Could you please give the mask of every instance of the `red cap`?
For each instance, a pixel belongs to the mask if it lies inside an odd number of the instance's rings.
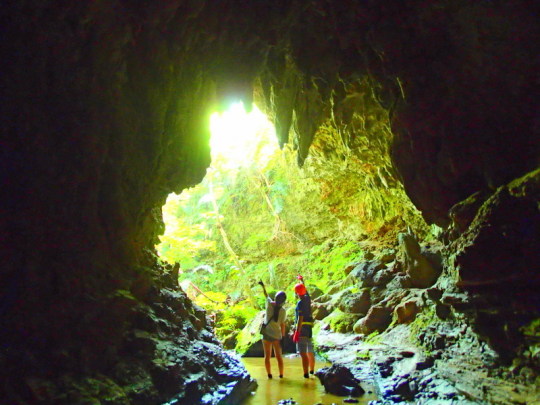
[[[299,283],[295,285],[294,289],[296,294],[300,296],[306,295],[307,291],[304,284],[300,283]]]

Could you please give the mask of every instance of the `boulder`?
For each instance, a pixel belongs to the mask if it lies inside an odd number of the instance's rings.
[[[435,268],[427,258],[421,253],[421,249],[416,239],[413,235],[406,233],[402,233],[397,237],[405,259],[405,265],[404,267],[412,287],[421,288],[425,288],[430,287],[434,284],[441,273],[441,269]]]
[[[382,254],[379,258],[379,260],[383,263],[389,263],[395,260],[396,258],[396,251],[393,249],[385,249],[382,253]]]
[[[338,307],[342,312],[358,314],[363,314],[365,315],[368,311],[371,305],[370,293],[369,289],[363,289],[359,292],[355,293],[349,291],[341,296],[340,300],[338,302]]]
[[[417,302],[413,300],[411,300],[401,304],[396,307],[394,312],[396,316],[397,322],[401,324],[406,323],[412,322],[415,318],[418,312],[419,312],[419,308]]]
[[[372,307],[371,307],[366,316],[357,321],[353,329],[355,333],[367,335],[375,331],[381,332],[385,330],[389,325],[391,321],[392,317],[392,310],[381,305],[377,305]]]
[[[260,357],[264,356],[264,353],[262,345],[262,336],[260,333],[260,326],[264,320],[265,312],[261,310],[252,320],[251,319],[237,336],[237,343],[235,348],[236,352],[245,357]]]
[[[382,261],[376,260],[371,261],[363,262],[359,264],[352,270],[350,274],[361,282],[364,287],[385,286],[389,282],[392,277],[392,272],[386,268],[386,265]]]
[[[323,294],[315,300],[312,299],[312,302],[315,301],[318,303],[325,303],[329,302],[332,298],[332,296],[328,294]]]
[[[339,396],[350,396],[357,397],[362,395],[365,393],[364,389],[360,386],[360,382],[353,375],[349,369],[341,365],[335,365],[337,364],[317,370],[315,374],[319,379],[321,383],[324,387],[326,392]]]
[[[437,302],[442,298],[443,292],[441,289],[433,287],[426,290],[427,294],[427,295],[432,301]]]
[[[328,316],[330,312],[327,305],[319,303],[312,303],[312,314],[314,319],[317,320],[321,320]]]
[[[322,290],[317,287],[313,286],[309,285],[311,286],[308,286],[308,289],[311,300],[314,301],[318,300],[324,294]]]
[[[337,283],[330,286],[327,293],[331,295],[337,294],[338,293],[343,290],[343,287],[341,282],[339,283]]]

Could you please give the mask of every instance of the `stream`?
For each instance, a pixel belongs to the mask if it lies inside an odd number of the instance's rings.
[[[258,387],[256,391],[241,404],[244,405],[277,405],[280,400],[293,398],[298,405],[329,404],[344,404],[345,397],[341,397],[325,393],[324,388],[317,377],[311,375],[309,379],[304,378],[300,357],[284,357],[284,365],[285,369],[284,378],[280,379],[275,358],[272,358],[272,369],[273,379],[268,379],[264,365],[264,358],[242,358],[242,361],[250,374],[258,383]],[[359,404],[367,404],[369,401],[377,399],[375,393],[368,393],[373,391],[371,387],[361,384],[366,391],[365,395],[357,399]],[[325,363],[317,360],[315,369],[330,366],[330,363]]]

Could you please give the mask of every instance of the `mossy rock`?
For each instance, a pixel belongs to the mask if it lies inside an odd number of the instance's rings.
[[[263,350],[261,340],[260,327],[264,319],[265,313],[264,311],[260,311],[252,320],[248,322],[244,328],[240,332],[237,337],[237,341],[235,351],[241,355],[247,357],[258,357],[263,355]]]
[[[326,317],[323,321],[328,324],[331,330],[338,333],[348,333],[353,331],[354,325],[360,316],[353,314],[345,313],[338,309],[335,309],[330,315]]]
[[[226,336],[222,339],[222,342],[224,349],[231,350],[236,348],[238,333],[236,332],[232,332]]]
[[[354,292],[351,290],[349,290],[341,296],[338,302],[338,308],[343,312],[350,313],[366,315],[371,305],[370,291],[367,287],[359,292]]]

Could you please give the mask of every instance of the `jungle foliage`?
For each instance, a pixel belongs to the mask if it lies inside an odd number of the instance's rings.
[[[393,180],[384,139],[390,136],[384,111],[369,115],[371,121],[362,124],[367,137],[351,140],[345,145],[331,123],[321,128],[313,145],[313,153],[300,168],[295,153],[288,144],[282,149],[268,148],[271,138],[263,137],[242,154],[241,161],[231,162],[221,155],[214,155],[212,165],[202,183],[178,195],[171,195],[163,209],[166,230],[157,249],[163,261],[180,264],[180,281],[189,280],[207,294],[225,294],[225,299],[236,306],[248,302],[251,307],[261,307],[261,291],[255,284],[262,279],[271,289],[290,291],[296,281],[295,276],[300,273],[323,292],[345,277],[344,269],[349,263],[362,260],[366,252],[396,244],[397,233],[411,226],[419,234],[426,234],[429,230],[397,181]],[[211,311],[221,312],[216,331],[223,338],[234,326],[239,328],[249,311],[243,314],[232,309],[217,308],[205,301],[200,304]],[[367,150],[366,162],[350,152],[354,147]],[[339,145],[332,145],[335,157],[324,153],[325,145],[335,143],[337,138]]]

